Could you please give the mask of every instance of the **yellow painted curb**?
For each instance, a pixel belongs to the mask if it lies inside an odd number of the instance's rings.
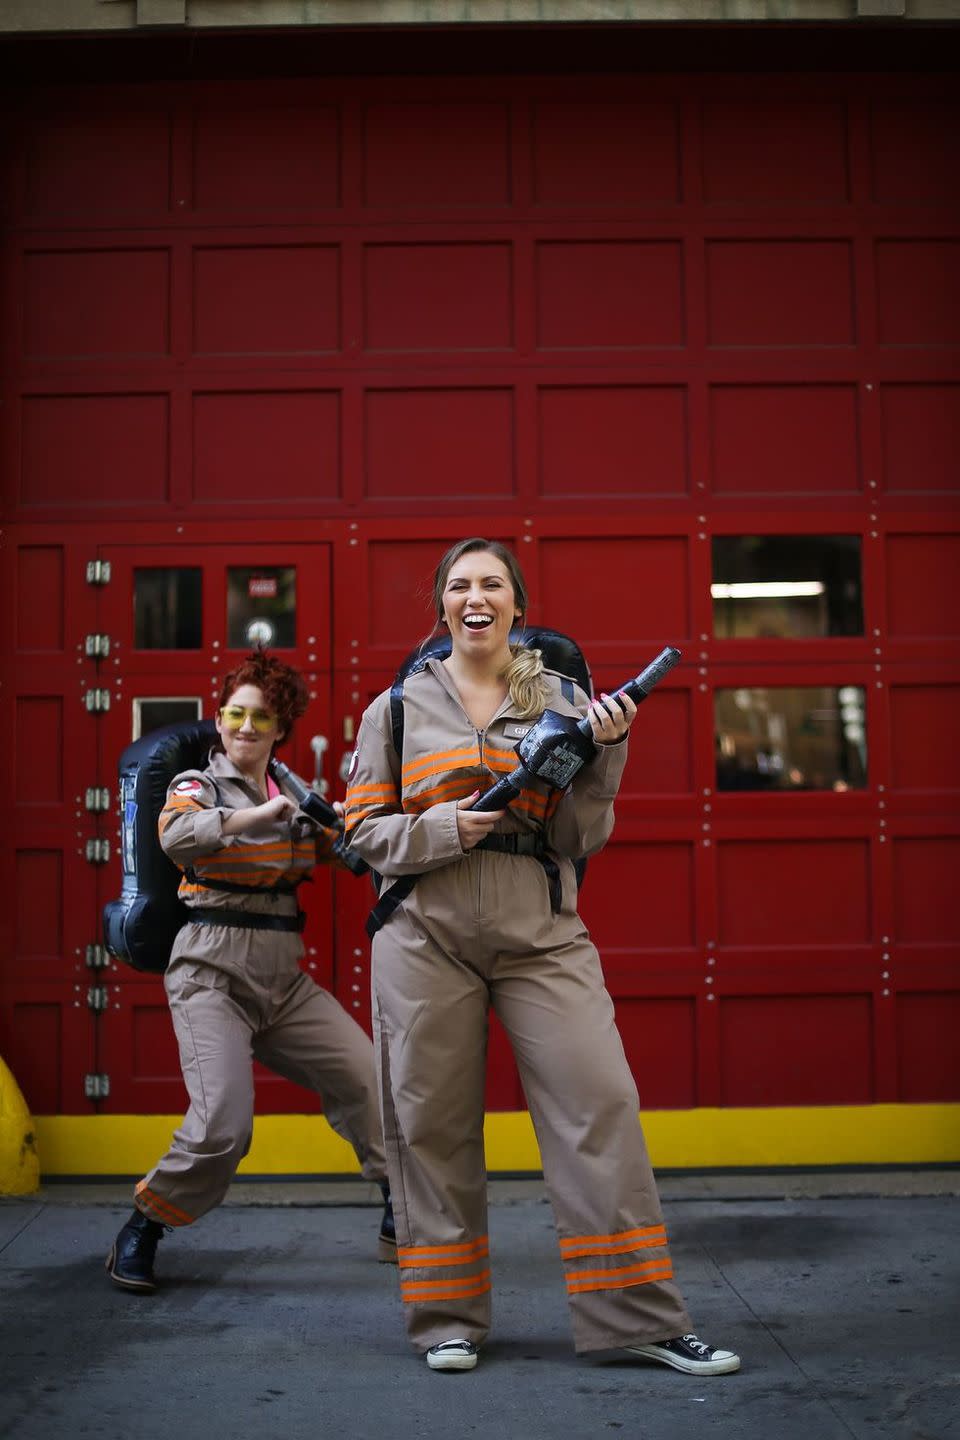
[[[736,1109],[700,1109],[644,1113],[642,1120],[654,1166],[663,1169],[694,1169],[960,1163],[960,1104],[894,1105]],[[181,1116],[96,1115],[35,1117],[46,1176],[144,1175],[166,1150]],[[252,1149],[240,1168],[239,1175],[352,1175],[360,1170],[353,1152],[320,1115],[267,1115],[256,1118]],[[537,1172],[542,1167],[532,1125],[527,1112],[488,1113],[485,1124],[487,1166],[491,1172]]]
[[[37,1131],[23,1096],[11,1072],[0,1057],[0,1195],[14,1196],[32,1194],[40,1187],[40,1165],[37,1147]]]

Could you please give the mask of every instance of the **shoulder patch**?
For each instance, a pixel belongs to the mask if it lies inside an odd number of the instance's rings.
[[[190,779],[180,782],[175,788],[175,794],[186,796],[195,796],[201,794],[203,790],[202,783],[198,780]]]

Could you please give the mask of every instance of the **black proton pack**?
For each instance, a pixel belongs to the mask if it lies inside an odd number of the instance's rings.
[[[205,769],[208,753],[218,733],[212,719],[177,723],[158,729],[125,747],[118,766],[122,878],[121,897],[106,904],[102,915],[107,950],[139,971],[160,973],[166,969],[175,936],[188,919],[188,910],[177,894],[182,874],[160,847],[157,825],[171,779],[181,771]]]
[[[175,937],[191,916],[188,907],[178,898],[181,871],[162,851],[157,824],[173,777],[186,770],[205,770],[211,746],[218,736],[213,719],[175,723],[152,732],[125,748],[119,760],[119,799],[122,875],[121,897],[105,904],[103,915],[105,943],[110,953],[142,972],[162,973],[166,969]],[[302,810],[318,823],[330,829],[342,829],[342,821],[335,810],[280,761],[270,761],[276,780],[291,792]],[[368,867],[338,843],[333,847],[345,864],[359,873]],[[241,890],[248,887],[207,881],[211,888]]]

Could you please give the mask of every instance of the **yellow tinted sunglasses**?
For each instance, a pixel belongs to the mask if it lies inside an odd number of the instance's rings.
[[[255,731],[260,734],[266,734],[276,727],[277,717],[273,714],[262,709],[252,708],[236,705],[223,706],[219,711],[220,718],[225,727],[232,731],[239,731],[244,724],[248,717]]]

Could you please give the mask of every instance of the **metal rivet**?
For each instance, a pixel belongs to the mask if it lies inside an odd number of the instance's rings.
[[[704,832],[710,832],[711,827],[709,822],[703,822],[701,827]]]
[[[357,546],[359,542],[356,538],[351,538],[349,541],[350,546]]]
[[[883,971],[881,977],[882,979],[887,980],[890,978],[890,971]]]
[[[880,843],[885,843],[886,839],[885,835],[881,834],[878,838]]]
[[[715,998],[713,993],[708,993],[705,998],[708,1002],[712,1002]]]
[[[713,977],[709,976],[705,978],[705,984],[709,985],[713,985]]]
[[[708,949],[715,949],[716,942],[712,940],[708,940],[706,943]]]
[[[701,683],[698,688],[700,692],[706,692],[709,687],[705,684]]]
[[[710,813],[713,807],[708,803],[703,806],[703,808],[705,813]]]
[[[703,848],[708,848],[711,844],[711,840],[708,838],[702,841]]]
[[[708,966],[715,966],[716,962],[716,958],[713,956],[709,956],[706,962]]]
[[[882,991],[883,996],[889,996],[891,992],[890,992],[889,988],[884,988]]]

